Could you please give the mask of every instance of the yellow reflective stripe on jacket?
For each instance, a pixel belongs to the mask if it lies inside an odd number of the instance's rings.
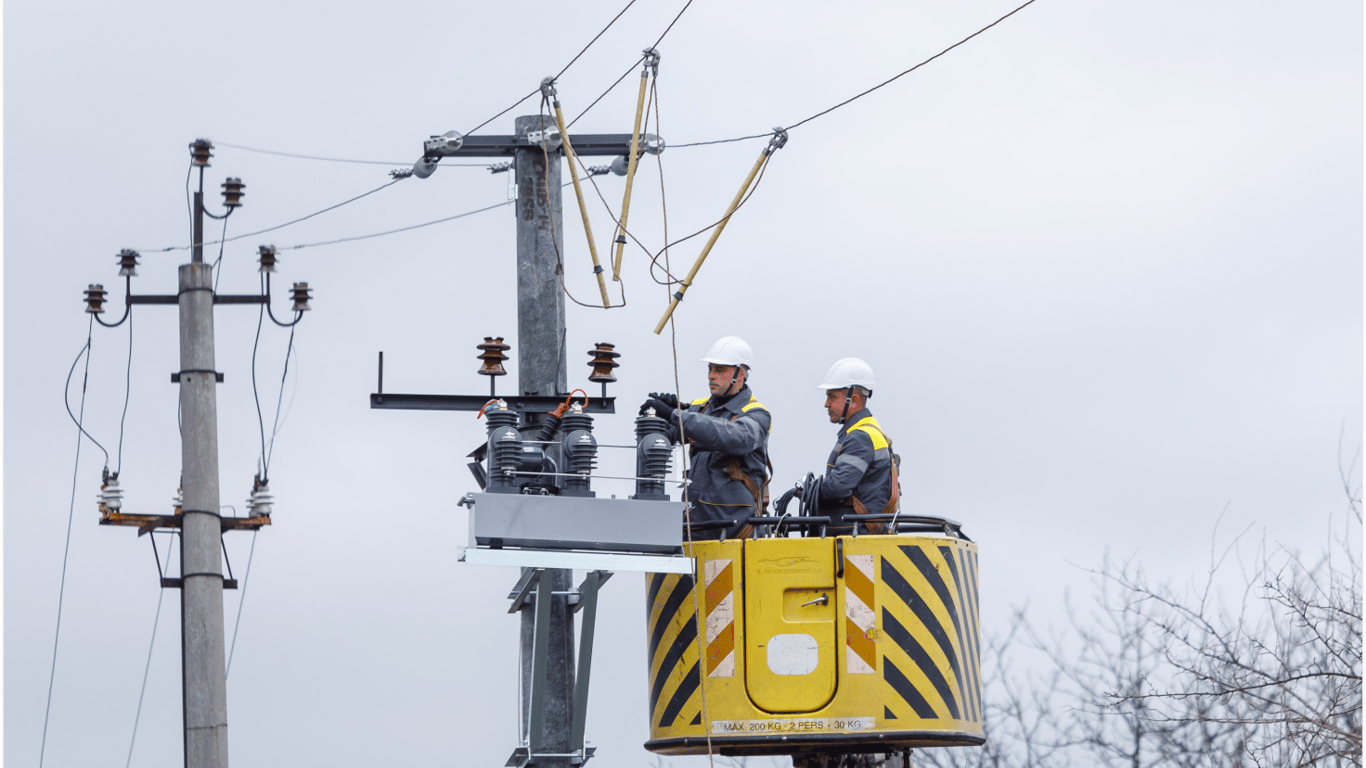
[[[690,405],[694,406],[698,406],[705,405],[709,401],[710,397],[703,397],[691,401]]]
[[[882,432],[880,426],[874,417],[870,416],[863,419],[851,426],[846,430],[846,434],[858,429],[868,434],[872,441],[875,451],[877,451],[889,448],[890,443]]]
[[[742,408],[742,412],[747,412],[753,409],[758,408],[765,410],[768,410],[756,399],[758,398],[751,397],[750,401]]]

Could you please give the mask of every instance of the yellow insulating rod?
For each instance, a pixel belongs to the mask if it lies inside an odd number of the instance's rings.
[[[775,134],[763,151],[750,172],[743,185],[731,203],[725,214],[716,226],[714,231],[686,278],[681,282],[679,290],[674,295],[666,312],[654,330],[655,335],[659,335],[677,307],[731,216],[740,204],[753,181],[773,152],[785,145],[787,138],[787,132],[781,128],[775,128]]]
[[[565,125],[559,100],[555,98],[553,102],[557,124],[570,170],[572,180],[581,213],[596,278],[599,285],[604,309],[611,306],[597,253],[589,219],[577,172],[575,155]],[[550,95],[554,96],[554,90],[552,86],[549,91]]]
[[[628,160],[628,168],[620,220],[614,237],[615,251],[613,262],[613,280],[618,282],[626,241],[626,228],[634,176],[637,169],[642,121],[646,99],[646,87],[651,68],[657,73],[659,58],[658,53],[652,48],[645,51],[646,60],[641,72],[638,102]]]

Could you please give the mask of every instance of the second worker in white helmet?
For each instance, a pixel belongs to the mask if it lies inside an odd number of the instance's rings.
[[[691,523],[728,521],[731,525],[693,532],[693,539],[716,539],[725,531],[725,538],[747,537],[751,531],[746,521],[763,509],[768,478],[767,444],[771,425],[771,414],[753,395],[747,382],[754,353],[740,337],[726,336],[714,343],[702,361],[708,363],[708,387],[711,394],[682,407],[674,394],[652,392],[640,411],[650,408],[670,422],[669,438],[675,442],[686,441],[690,452],[687,495]]]
[[[897,467],[890,440],[866,406],[875,382],[871,367],[861,359],[851,357],[838,360],[831,367],[819,387],[826,391],[825,407],[830,421],[841,425],[836,444],[830,455],[819,487],[820,511],[832,518],[830,532],[837,534],[851,532],[853,522],[844,520],[844,514],[890,513],[896,511],[900,499]],[[883,524],[862,527],[880,532]]]

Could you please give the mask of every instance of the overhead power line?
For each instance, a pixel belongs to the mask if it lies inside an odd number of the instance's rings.
[[[325,157],[292,153],[249,147],[221,142],[216,142],[217,146],[264,154],[320,161],[359,164],[366,164],[391,166],[407,166],[412,164],[408,161],[381,161]],[[474,167],[485,168],[488,164],[478,163],[465,163],[463,164],[443,164],[443,167]]]
[[[871,93],[922,67],[983,33],[1032,4],[1036,0],[1029,0],[991,23],[934,55],[883,82],[820,112],[816,113],[783,129],[789,131],[847,105],[858,99]],[[670,148],[674,149],[735,142],[768,137],[772,132],[727,139],[679,144],[671,144]]]

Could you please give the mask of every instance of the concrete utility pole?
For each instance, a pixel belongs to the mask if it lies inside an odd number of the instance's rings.
[[[520,395],[555,395],[567,391],[564,293],[560,284],[558,253],[563,253],[563,230],[560,149],[551,149],[548,164],[545,151],[538,145],[515,149],[518,307],[518,370]],[[569,753],[574,699],[574,645],[573,622],[566,593],[573,589],[571,570],[550,569],[541,573],[553,592],[550,614],[546,679],[533,683],[544,702],[540,743],[551,754]],[[535,743],[529,732],[533,680],[532,671],[535,642],[535,609],[530,603],[521,608],[520,646],[522,697],[522,738],[528,743]],[[535,115],[515,119],[515,136],[520,139],[531,132],[555,129],[554,117]],[[569,766],[568,757],[536,759],[537,766]],[[528,416],[528,431],[533,437],[540,427]]]
[[[180,378],[180,402],[182,422],[183,511],[181,559],[182,662],[184,717],[184,755],[186,768],[228,768],[228,752],[221,532],[213,313],[212,269],[201,260],[197,244],[192,263],[179,267]],[[196,232],[202,232],[202,199],[196,196]]]
[[[182,418],[182,456],[183,496],[181,566],[182,656],[185,768],[228,768],[228,749],[221,542],[221,516],[218,455],[213,310],[214,301],[212,268],[202,259],[203,204],[202,189],[195,194],[193,262],[179,267],[180,376],[180,403]]]

